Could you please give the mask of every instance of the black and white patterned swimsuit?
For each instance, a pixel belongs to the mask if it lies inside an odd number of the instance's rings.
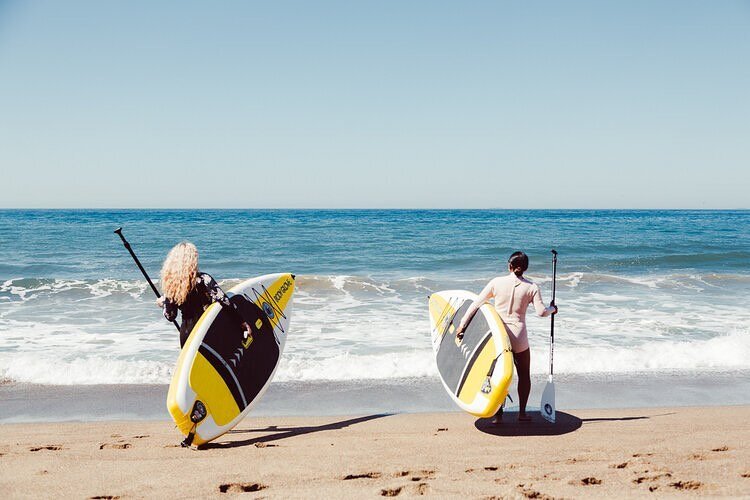
[[[201,272],[197,274],[195,286],[188,294],[183,304],[178,305],[166,298],[164,305],[164,316],[169,321],[175,321],[179,309],[182,321],[180,328],[180,345],[183,346],[196,323],[207,307],[214,302],[220,303],[222,307],[230,311],[236,318],[239,323],[243,323],[244,321],[237,308],[209,274]]]

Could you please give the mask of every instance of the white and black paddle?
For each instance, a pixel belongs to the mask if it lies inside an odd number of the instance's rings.
[[[131,246],[122,233],[122,228],[120,227],[113,231],[120,237],[120,238],[133,259],[135,263],[147,281],[157,298],[161,298],[161,294],[154,284],[133,250]],[[179,332],[180,328],[177,323],[174,319],[172,322]]]
[[[551,317],[550,346],[549,355],[550,365],[548,381],[544,389],[541,400],[541,416],[551,423],[555,423],[555,390],[553,378],[553,363],[554,341],[554,326],[555,314],[553,313]],[[557,255],[557,251],[552,248],[552,263],[553,271],[552,294],[552,300],[551,305],[555,306],[555,294]]]

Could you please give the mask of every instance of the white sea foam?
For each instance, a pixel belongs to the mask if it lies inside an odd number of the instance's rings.
[[[554,360],[556,373],[580,374],[585,373],[596,374],[617,373],[653,372],[750,369],[750,336],[746,330],[704,340],[684,341],[648,341],[627,347],[608,347],[602,346],[580,347],[571,347],[559,342],[555,346]],[[546,346],[540,345],[536,348],[532,347],[532,372],[537,373],[546,373],[548,369],[548,359]]]
[[[28,353],[11,357],[0,356],[0,377],[17,382],[57,385],[123,384],[154,384],[169,383],[174,362],[114,359],[107,357],[81,357],[74,359],[60,359],[47,355],[34,356]]]
[[[411,350],[407,352],[394,352],[365,355],[357,355],[346,352],[328,358],[318,359],[312,359],[298,355],[286,355],[281,363],[275,379],[281,381],[355,380],[403,378],[432,376],[437,375],[437,369],[433,360],[431,350]]]
[[[601,347],[574,347],[557,344],[555,352],[555,370],[557,374],[604,374],[715,370],[725,371],[750,369],[750,337],[746,331],[700,341],[686,342],[647,342],[625,348]],[[174,361],[118,359],[107,356],[101,357],[82,356],[74,359],[60,359],[45,355],[34,355],[26,353],[12,356],[0,355],[0,378],[23,382],[59,385],[144,383],[169,383]],[[309,357],[302,354],[285,353],[274,380],[289,381],[361,380],[437,376],[431,349],[410,350],[372,354],[353,354],[346,351],[327,357]],[[532,373],[545,374],[549,368],[546,345],[532,346]]]
[[[570,273],[558,277],[557,300],[561,310],[556,322],[556,365],[558,373],[613,373],[682,370],[726,370],[750,368],[750,310],[737,299],[748,291],[748,276],[686,273],[645,276],[619,276],[590,273]],[[37,383],[69,384],[96,383],[166,383],[179,350],[175,328],[162,319],[149,288],[141,281],[12,279],[0,284],[0,378]],[[426,296],[433,291],[451,288],[481,289],[486,279],[439,279],[428,276],[411,276],[397,279],[362,276],[299,276],[290,336],[277,376],[278,380],[321,380],[374,379],[431,376],[436,375],[430,347]],[[530,309],[528,319],[534,373],[547,371],[546,343],[550,320],[536,318]],[[549,276],[533,276],[546,300],[551,299]],[[241,280],[234,279],[221,283],[227,289]]]

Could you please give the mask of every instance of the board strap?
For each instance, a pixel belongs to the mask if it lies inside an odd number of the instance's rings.
[[[497,362],[506,352],[512,352],[512,349],[504,349],[492,362],[486,376],[486,378],[481,388],[481,392],[485,394],[489,394],[492,389],[491,381],[491,377],[494,372]]]

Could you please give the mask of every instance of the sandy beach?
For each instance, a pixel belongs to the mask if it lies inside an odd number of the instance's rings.
[[[411,414],[322,417],[247,418],[239,427],[199,451],[179,447],[180,436],[168,421],[10,424],[0,425],[0,490],[10,497],[73,497],[77,498],[196,497],[242,494],[255,498],[419,496],[485,498],[621,497],[702,495],[735,497],[750,495],[750,406],[727,407],[570,410],[560,413],[554,427],[537,418],[533,424],[518,424],[510,412],[500,427],[462,413]]]

